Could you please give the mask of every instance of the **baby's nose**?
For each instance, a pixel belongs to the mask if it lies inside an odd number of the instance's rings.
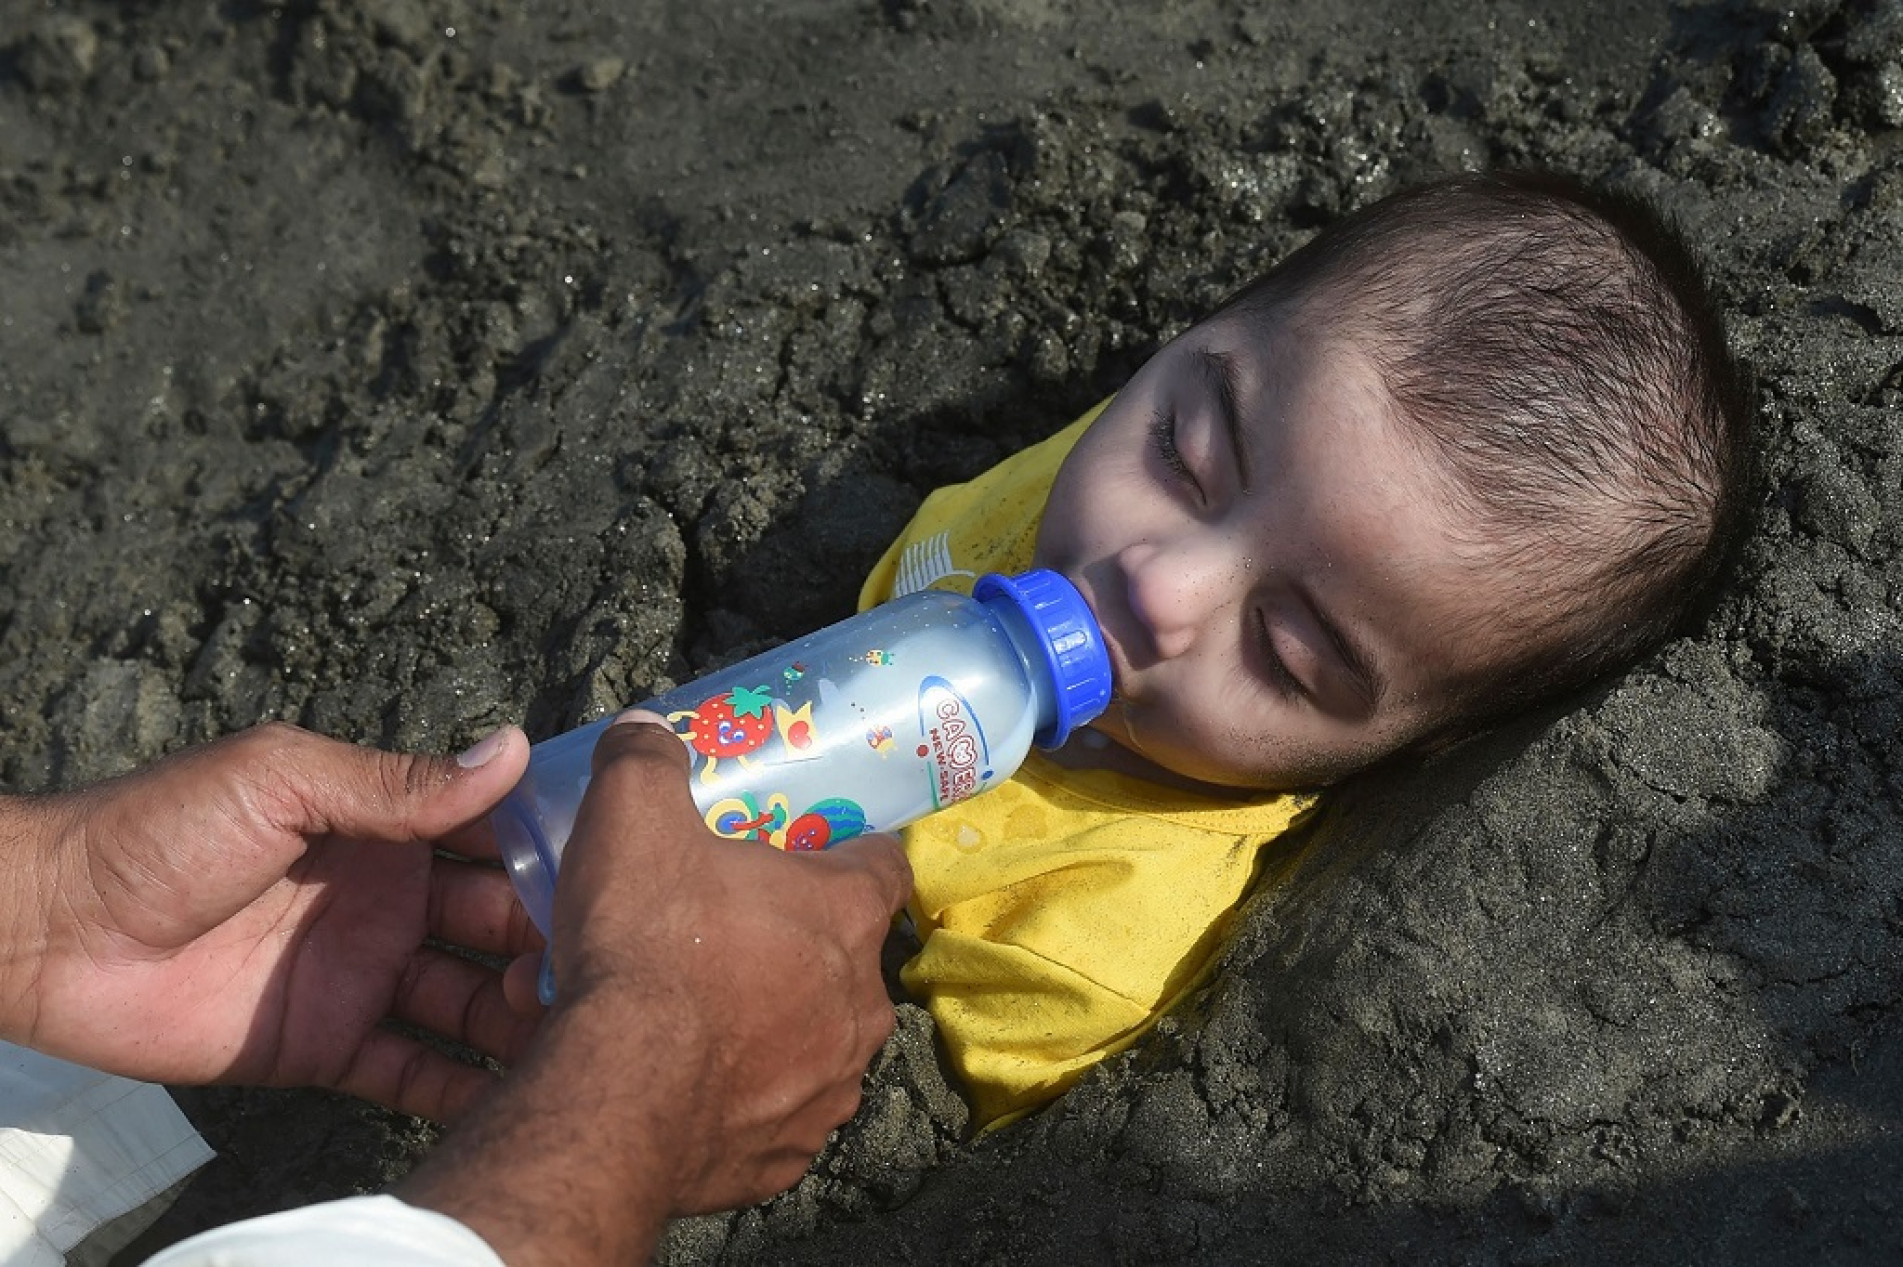
[[[1229,600],[1235,568],[1215,542],[1181,541],[1167,544],[1143,543],[1126,549],[1118,559],[1124,571],[1132,614],[1150,637],[1155,657],[1161,661],[1180,657],[1193,648]]]

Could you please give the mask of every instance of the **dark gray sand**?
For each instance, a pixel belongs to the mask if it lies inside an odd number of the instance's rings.
[[[1239,279],[1336,214],[1425,173],[1473,164],[1551,165],[1658,196],[1705,248],[1763,398],[1768,484],[1739,582],[1705,631],[1595,694],[1422,770],[1395,771],[1346,789],[1256,902],[1220,978],[1191,1009],[1038,1118],[971,1146],[915,1009],[873,1074],[865,1107],[796,1192],[755,1211],[680,1225],[671,1261],[1892,1262],[1903,1256],[1903,834],[1897,813],[1903,451],[1903,4],[1890,0],[1611,4],[984,0],[510,5],[477,0],[149,4],[1,2],[0,26],[0,711],[7,790],[68,786],[272,716],[377,743],[452,750],[507,719],[544,734],[848,611],[859,577],[922,496],[1070,420]],[[433,1137],[426,1126],[311,1092],[180,1092],[220,1155],[137,1248],[147,1251],[214,1221],[373,1188],[403,1173]]]

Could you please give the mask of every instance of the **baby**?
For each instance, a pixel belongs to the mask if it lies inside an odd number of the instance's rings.
[[[970,482],[934,492],[864,585],[862,606],[892,597],[899,580],[967,590],[975,573],[1054,567],[1077,584],[1102,623],[1117,681],[1109,711],[1059,750],[1033,757],[1006,787],[923,820],[906,834],[917,883],[912,915],[924,942],[903,978],[928,1004],[983,1126],[1043,1104],[1103,1057],[1129,1045],[1202,977],[1268,846],[1304,816],[1316,790],[1396,754],[1433,752],[1635,662],[1689,622],[1712,593],[1744,513],[1750,415],[1712,305],[1679,238],[1644,206],[1547,175],[1461,175],[1398,194],[1336,223],[1157,353],[1116,396],[1073,425]]]

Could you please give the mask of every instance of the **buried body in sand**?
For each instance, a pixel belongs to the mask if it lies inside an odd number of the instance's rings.
[[[935,815],[906,832],[918,886],[911,911],[923,944],[902,977],[927,1004],[981,1129],[1043,1105],[1104,1057],[1128,1046],[1205,975],[1266,854],[1330,783],[1392,757],[1432,753],[1634,663],[1697,617],[1715,590],[1744,513],[1750,418],[1713,309],[1686,248],[1653,211],[1550,175],[1454,176],[1385,199],[1333,225],[1163,349],[1112,399],[1052,438],[930,498],[863,587],[867,606],[921,581],[968,589],[974,574],[1039,566],[1064,572],[1092,604],[1111,646],[1118,687],[1108,713],[993,793]]]

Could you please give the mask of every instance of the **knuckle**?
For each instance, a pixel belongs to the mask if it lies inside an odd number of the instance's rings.
[[[295,752],[309,733],[282,721],[271,721],[248,728],[220,742],[232,760],[232,766],[237,769],[273,772],[286,765],[295,764]]]
[[[280,720],[270,720],[251,727],[241,733],[237,742],[258,749],[262,752],[271,752],[301,744],[311,733],[291,723]]]
[[[881,992],[867,1031],[870,1040],[870,1046],[873,1051],[883,1048],[896,1030],[896,1010],[888,998]]]
[[[802,1179],[810,1166],[809,1157],[801,1156],[779,1161],[773,1164],[763,1173],[762,1186],[767,1196],[776,1195],[790,1189]],[[824,1143],[823,1137],[810,1149],[800,1146],[804,1153],[816,1153]]]
[[[838,856],[843,865],[848,862],[860,881],[852,886],[855,916],[863,911],[865,919],[882,924],[892,916],[908,899],[913,889],[913,873],[902,847],[894,836],[879,834],[848,841]]]
[[[386,805],[398,805],[429,789],[434,780],[430,762],[407,754],[371,749],[366,751],[369,757],[369,774],[377,793]]]
[[[883,886],[871,882],[851,884],[835,896],[841,911],[839,929],[852,945],[859,945],[867,941],[882,942],[889,928],[895,908],[887,902]]]
[[[862,1082],[856,1078],[849,1082],[842,1084],[826,1103],[824,1115],[828,1131],[848,1121],[857,1114],[863,1102]],[[822,1136],[812,1151],[817,1152],[827,1140]]]
[[[857,1071],[863,1072],[878,1053],[884,1048],[895,1028],[894,1011],[881,992],[876,1002],[868,995],[866,1002],[859,1010],[857,1022],[850,1036],[850,1045],[847,1057]]]
[[[272,721],[248,728],[223,742],[230,746],[221,750],[230,758],[218,767],[226,785],[241,802],[261,814],[266,821],[277,822],[295,820],[303,811],[307,801],[302,754],[312,737],[310,733],[283,721]]]

